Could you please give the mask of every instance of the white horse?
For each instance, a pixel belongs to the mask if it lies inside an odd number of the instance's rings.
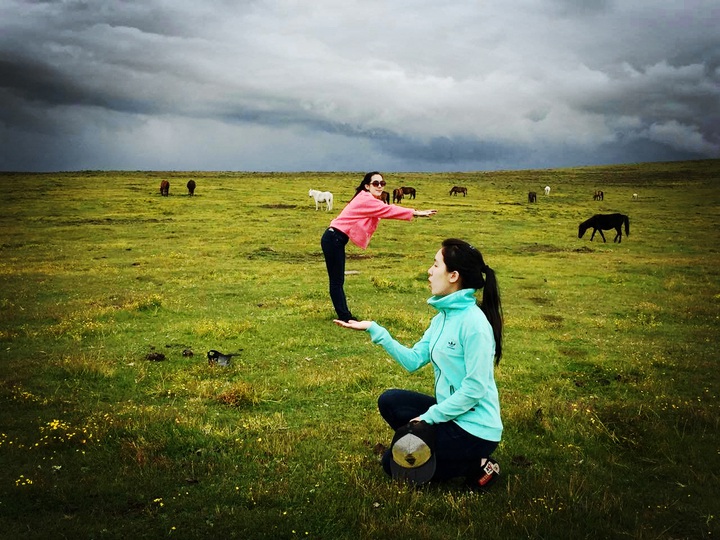
[[[546,186],[544,189],[544,192],[547,197],[549,195],[551,190],[550,186]]]
[[[322,192],[318,190],[310,189],[309,192],[309,197],[314,197],[317,212],[322,202],[325,202],[326,206],[326,211],[331,211],[333,203],[333,195],[331,192],[327,191]]]

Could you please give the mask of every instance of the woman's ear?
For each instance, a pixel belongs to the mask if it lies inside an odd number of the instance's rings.
[[[454,283],[459,282],[460,278],[460,275],[458,271],[453,271],[449,273],[448,278],[448,279],[450,283]]]

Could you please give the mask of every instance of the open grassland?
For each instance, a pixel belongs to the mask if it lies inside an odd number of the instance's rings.
[[[432,316],[426,272],[442,238],[459,236],[478,246],[499,276],[506,317],[505,357],[496,372],[507,431],[496,454],[504,475],[488,493],[469,493],[457,482],[414,490],[389,482],[379,466],[375,445],[388,443],[391,435],[376,412],[376,397],[388,387],[433,391],[430,369],[408,376],[363,334],[334,327],[319,236],[348,201],[363,173],[115,173],[1,174],[0,232],[0,536],[7,538],[414,538],[622,538],[661,539],[720,537],[720,399],[717,340],[720,311],[720,161],[700,161],[556,170],[441,174],[387,174],[388,188],[412,185],[419,195],[402,205],[439,210],[434,219],[382,223],[367,252],[349,246],[347,291],[352,311],[381,323],[407,345],[419,339]],[[631,233],[619,244],[577,237],[578,224],[595,213],[628,213]],[[336,200],[333,212],[316,212],[308,189],[332,190]],[[203,354],[210,349],[240,353],[229,368],[209,367]],[[468,187],[468,197],[447,195],[453,184]],[[170,180],[170,197],[159,196],[160,179]],[[196,179],[196,196],[188,196],[184,184]],[[150,352],[164,353],[165,361],[147,361]],[[537,204],[526,203],[529,190],[538,192]],[[605,191],[605,201],[592,200],[596,189]]]

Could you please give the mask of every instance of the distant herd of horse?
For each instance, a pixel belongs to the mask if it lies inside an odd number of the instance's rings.
[[[528,201],[529,203],[533,203],[537,202],[537,193],[534,191],[530,191],[528,194]],[[551,190],[550,186],[545,186],[544,191],[545,195],[547,196],[549,195]]]
[[[594,239],[595,234],[599,232],[604,242],[606,241],[603,231],[613,229],[617,230],[613,242],[622,242],[622,227],[624,226],[626,236],[629,236],[629,216],[618,213],[613,214],[597,214],[579,225],[578,238],[582,238],[589,228],[593,229],[590,241]],[[331,192],[310,189],[309,196],[314,198],[317,211],[321,206],[324,201],[328,212],[332,209],[333,197]],[[393,204],[401,202],[406,195],[415,200],[417,192],[416,188],[402,186],[393,190],[392,199]],[[467,188],[463,186],[454,186],[449,190],[449,195],[456,196],[460,193],[467,197]],[[604,201],[604,191],[596,190],[593,196],[594,201]],[[534,204],[537,200],[537,193],[531,190],[528,194],[528,202]],[[390,192],[382,191],[381,200],[390,205]],[[545,186],[544,193],[548,197],[551,191],[550,186]],[[633,194],[634,201],[638,198],[637,194]]]
[[[406,195],[410,199],[415,199],[416,195],[416,189],[412,187],[406,187],[404,186],[393,190],[392,197],[392,202],[397,203],[401,202]],[[383,192],[384,194],[388,192]],[[382,199],[385,200],[385,197]]]
[[[160,194],[163,196],[169,196],[170,183],[166,180],[162,180],[160,186]],[[193,195],[196,188],[196,182],[192,179],[187,182],[186,186],[188,190],[188,194],[191,196]]]
[[[616,233],[613,242],[621,243],[624,226],[625,235],[629,237],[629,216],[619,213],[611,214],[597,214],[581,223],[578,230],[578,238],[582,238],[588,229],[593,228],[590,240],[594,239],[595,234],[599,232],[603,242],[607,241],[602,231],[615,229]],[[309,189],[308,196],[314,199],[316,210],[320,209],[324,203],[326,211],[331,211],[333,206],[333,194],[328,191]],[[401,202],[404,197],[415,199],[418,191],[412,187],[403,186],[393,190],[392,197],[392,204]],[[449,196],[456,196],[461,193],[463,197],[467,196],[467,188],[463,186],[453,186],[449,192]],[[168,180],[162,180],[160,186],[160,194],[167,197],[169,194],[170,184]],[[190,196],[194,195],[197,183],[192,179],[187,182],[186,187]],[[604,191],[596,190],[593,196],[594,201],[604,201]],[[528,203],[537,203],[537,193],[531,190],[528,194]],[[389,192],[383,191],[381,197],[382,201],[389,205],[391,197]],[[543,193],[548,196],[551,190],[550,186],[546,186]],[[638,200],[638,193],[632,195],[633,200]]]

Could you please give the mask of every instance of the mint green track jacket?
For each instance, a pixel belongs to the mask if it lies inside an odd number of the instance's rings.
[[[373,322],[368,331],[373,343],[379,344],[401,365],[411,373],[431,362],[434,368],[436,405],[431,406],[420,418],[430,424],[453,421],[469,433],[486,440],[500,442],[503,428],[500,413],[499,398],[494,376],[494,362],[495,342],[491,326],[484,314],[476,304],[475,289],[462,289],[446,296],[433,296],[427,302],[439,312],[432,320],[422,339],[410,348],[404,346],[395,340],[383,326]]]

